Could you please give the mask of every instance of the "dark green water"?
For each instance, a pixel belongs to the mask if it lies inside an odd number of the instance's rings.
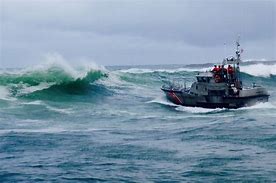
[[[105,69],[76,69],[64,67],[60,64],[33,69],[19,69],[2,71],[0,77],[0,182],[234,182],[271,182],[276,181],[276,82],[275,64],[271,66],[261,65],[250,65],[242,67],[244,83],[249,85],[253,82],[264,85],[269,91],[271,96],[269,102],[251,107],[233,110],[223,109],[208,109],[177,106],[167,102],[160,88],[163,80],[175,77],[184,77],[192,79],[198,70],[206,70],[202,68],[188,68],[176,66],[145,66],[137,68],[125,67],[112,67]]]

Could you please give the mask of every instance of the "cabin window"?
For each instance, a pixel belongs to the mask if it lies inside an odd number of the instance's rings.
[[[197,81],[200,82],[207,82],[207,84],[210,80],[210,78],[206,77],[197,77]]]
[[[208,95],[213,96],[221,96],[225,95],[225,90],[209,90],[208,93]]]
[[[197,78],[198,82],[203,82],[203,78],[201,77],[199,77]]]

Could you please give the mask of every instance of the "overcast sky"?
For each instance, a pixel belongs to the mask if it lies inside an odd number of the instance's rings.
[[[244,50],[243,59],[259,59],[276,60],[276,0],[0,0],[1,22],[1,33],[0,44],[1,48],[0,67],[22,67],[42,63],[44,55],[55,54],[60,54],[69,62],[76,65],[82,59],[95,62],[100,65],[127,65],[150,64],[181,64],[200,63],[221,61],[225,55],[229,55],[233,52],[235,39],[239,34],[241,38],[241,44]]]

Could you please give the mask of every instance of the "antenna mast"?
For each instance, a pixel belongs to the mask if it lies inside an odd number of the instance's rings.
[[[238,38],[236,42],[236,47],[237,45],[236,50],[236,54],[237,60],[239,63],[241,54],[240,48],[240,44],[239,42],[240,40],[240,36],[238,36]]]

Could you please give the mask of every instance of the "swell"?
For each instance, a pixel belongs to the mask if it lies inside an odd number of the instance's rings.
[[[69,81],[65,81],[58,84],[54,84],[52,85],[47,88],[28,93],[20,96],[22,98],[34,99],[55,100],[62,101],[71,100],[76,96],[87,96],[87,95],[97,97],[100,95],[106,95],[110,92],[106,87],[96,83],[97,80],[108,77],[108,75],[103,73],[100,71],[89,71],[83,78],[79,78]],[[81,100],[78,97],[77,100]]]
[[[183,71],[175,70],[175,72],[174,73],[171,69],[167,72],[166,70],[161,70],[163,71],[158,70],[150,72],[138,72],[140,73],[134,72],[136,73],[130,72],[123,72],[120,77],[122,80],[128,82],[141,85],[149,85],[156,86],[162,84],[162,82],[172,81],[174,79],[179,79],[186,80],[187,84],[190,83],[194,82],[196,78],[195,77],[199,72],[203,72],[201,70],[199,71]],[[245,84],[246,83],[250,84],[253,82],[261,84],[267,84],[265,85],[275,84],[276,80],[276,75],[271,74],[263,76],[264,75],[253,75],[242,71],[240,75]],[[204,71],[208,71],[207,69]]]
[[[148,74],[161,73],[174,74],[189,73],[193,73],[209,71],[213,68],[211,67],[196,67],[192,68],[192,67],[179,66],[178,68],[170,66],[160,66],[160,68],[155,68],[151,69],[147,68],[135,68],[123,69],[119,71],[123,73],[136,74]],[[276,76],[276,64],[269,65],[267,64],[257,63],[259,64],[254,64],[246,63],[246,65],[241,65],[240,68],[241,72],[247,74],[258,77],[271,77]]]
[[[257,76],[251,75],[247,73],[243,72],[241,74],[241,79],[246,83],[258,83],[263,85],[263,84],[267,85],[271,85],[271,86],[275,85],[276,79],[276,75],[270,75],[269,77]]]

